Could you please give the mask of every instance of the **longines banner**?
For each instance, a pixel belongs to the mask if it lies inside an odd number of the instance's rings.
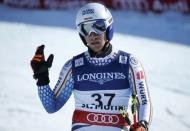
[[[165,11],[171,10],[173,11],[177,11],[185,13],[190,13],[190,0],[3,0],[5,4],[22,7],[35,8],[41,8],[46,9],[50,8],[61,9],[67,8],[76,7],[80,6],[88,2],[99,2],[105,4],[107,7],[115,9],[130,10],[137,10],[145,12],[150,11],[158,12],[159,13]]]

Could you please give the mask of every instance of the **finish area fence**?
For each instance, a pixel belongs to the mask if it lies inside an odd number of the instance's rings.
[[[102,3],[108,7],[113,9],[120,10],[136,10],[145,12],[150,11],[157,12],[155,13],[160,13],[166,11],[174,11],[181,12],[185,13],[190,14],[190,0],[1,0],[2,3],[12,6],[27,8],[32,8],[51,9],[62,9],[74,7],[78,7],[86,3],[91,2],[97,2]]]

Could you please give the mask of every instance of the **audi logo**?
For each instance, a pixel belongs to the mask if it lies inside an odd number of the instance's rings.
[[[103,114],[99,114],[89,113],[87,116],[87,120],[90,122],[94,122],[108,124],[117,124],[119,121],[119,117],[116,115]]]

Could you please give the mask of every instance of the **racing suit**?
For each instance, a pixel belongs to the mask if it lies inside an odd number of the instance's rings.
[[[122,116],[119,110],[121,106],[124,106],[127,111],[130,112],[131,100],[132,94],[136,94],[138,103],[137,110],[137,120],[139,121],[144,120],[150,123],[152,115],[152,107],[149,92],[147,85],[144,71],[140,63],[137,58],[132,55],[122,51],[112,51],[110,54],[103,58],[98,58],[90,57],[88,51],[80,54],[74,57],[70,60],[66,62],[62,69],[58,80],[54,89],[52,91],[49,85],[41,86],[38,87],[39,96],[42,103],[44,107],[48,113],[53,113],[59,110],[67,101],[70,97],[73,92],[75,100],[75,110],[73,114],[72,125],[72,131],[103,131],[107,130],[112,131],[120,131],[126,128],[128,125]]]

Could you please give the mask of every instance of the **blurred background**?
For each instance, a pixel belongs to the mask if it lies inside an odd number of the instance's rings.
[[[190,0],[95,0],[4,0],[0,0],[0,83],[0,131],[40,131],[44,130],[49,131],[55,130],[60,131],[71,131],[71,125],[72,113],[74,109],[74,100],[72,96],[63,108],[59,111],[53,114],[46,113],[38,97],[36,82],[32,76],[33,74],[30,65],[30,61],[34,54],[36,47],[45,43],[45,56],[48,57],[52,52],[55,56],[53,65],[50,71],[51,88],[53,89],[57,81],[61,69],[66,61],[79,53],[86,51],[86,48],[80,39],[75,24],[75,19],[78,9],[87,2],[99,2],[109,7],[114,19],[114,36],[112,42],[114,49],[120,49],[133,54],[139,58],[145,70],[153,105],[153,118],[150,131],[166,131],[170,130],[175,131],[190,131],[190,80],[190,63],[189,59],[190,55]]]

